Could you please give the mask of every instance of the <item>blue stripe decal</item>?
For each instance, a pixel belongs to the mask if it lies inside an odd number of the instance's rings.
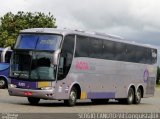
[[[115,98],[115,92],[90,92],[87,94],[87,98],[94,99],[98,98],[96,99],[100,98],[98,99],[103,98]]]
[[[36,89],[37,87],[37,82],[31,82],[19,80],[13,79],[11,79],[11,83],[17,86],[17,88],[30,89]]]

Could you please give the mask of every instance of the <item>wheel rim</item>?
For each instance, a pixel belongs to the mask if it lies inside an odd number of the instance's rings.
[[[141,91],[139,90],[138,89],[136,97],[136,101],[139,102],[141,98]]]
[[[0,87],[4,86],[5,85],[5,81],[2,79],[0,79]]]
[[[70,96],[70,101],[73,103],[75,103],[76,99],[76,93],[73,91],[71,91]]]
[[[129,93],[129,95],[128,99],[131,104],[133,101],[134,95],[132,91],[132,89]]]

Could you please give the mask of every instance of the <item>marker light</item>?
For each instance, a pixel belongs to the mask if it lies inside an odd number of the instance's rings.
[[[40,89],[45,90],[53,90],[55,88],[51,87],[43,87]]]
[[[13,84],[9,84],[8,87],[11,88],[16,88],[17,86]]]

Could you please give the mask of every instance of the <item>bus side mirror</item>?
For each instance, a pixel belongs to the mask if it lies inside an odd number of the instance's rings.
[[[58,61],[59,55],[61,51],[60,49],[59,49],[55,51],[53,55],[53,65],[58,65]]]
[[[12,49],[11,48],[10,46],[8,47],[7,47],[2,51],[1,58],[1,62],[5,62],[5,56],[7,51]]]

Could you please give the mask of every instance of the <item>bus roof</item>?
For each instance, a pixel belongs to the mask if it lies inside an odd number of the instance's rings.
[[[126,43],[129,44],[136,45],[144,47],[155,48],[155,49],[157,48],[149,44],[141,44],[134,41],[130,41],[123,38],[123,37],[111,35],[110,34],[95,32],[90,31],[76,30],[65,29],[49,28],[32,28],[30,29],[25,29],[20,31],[20,33],[41,33],[56,34],[65,35],[70,34],[74,34],[86,36],[98,38],[105,39],[113,41]]]

